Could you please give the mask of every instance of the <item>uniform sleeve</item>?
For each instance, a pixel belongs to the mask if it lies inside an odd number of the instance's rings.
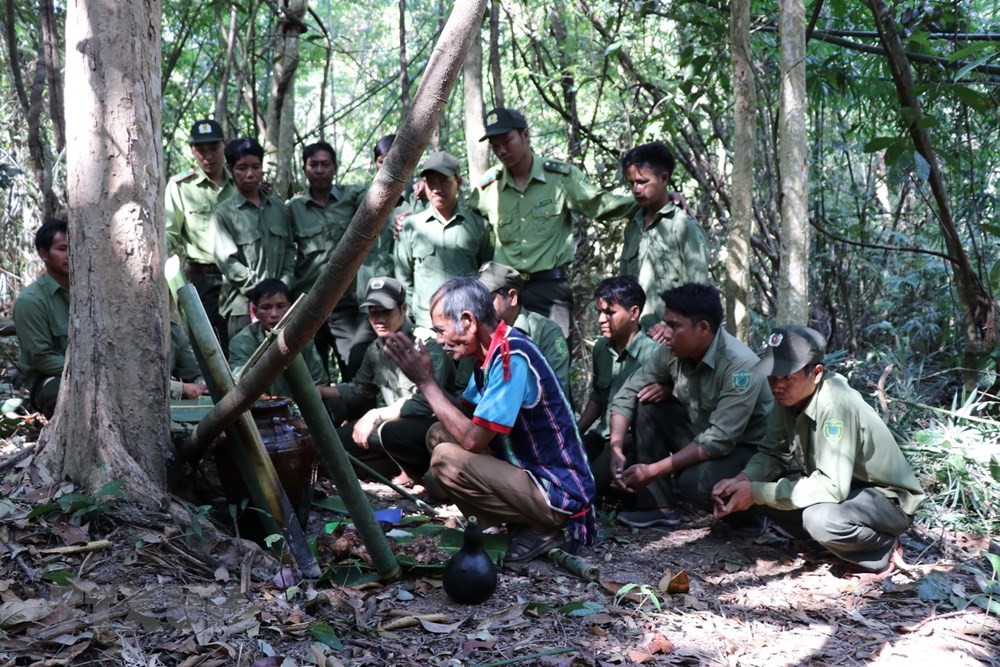
[[[570,396],[570,385],[569,381],[570,371],[570,359],[569,348],[565,338],[562,334],[561,330],[558,325],[551,327],[546,327],[543,333],[543,340],[536,341],[553,370],[567,398]]]
[[[232,211],[225,205],[217,207],[212,214],[210,224],[211,235],[214,239],[214,255],[216,263],[227,281],[233,285],[240,293],[247,293],[253,286],[253,273],[240,256],[239,249],[232,235],[233,225]]]
[[[231,338],[229,344],[229,364],[234,376],[238,376],[251,357],[258,346],[258,344],[251,334],[249,326]]]
[[[314,345],[310,341],[302,351],[301,355],[309,370],[311,378],[316,386],[325,386],[329,385],[330,380],[328,372],[324,367]]]
[[[413,229],[409,216],[404,223],[403,229],[400,234],[396,242],[394,251],[395,257],[394,271],[395,277],[404,287],[407,295],[412,295],[414,283],[413,278],[413,259],[411,250]]]
[[[622,415],[631,421],[634,417],[637,399],[637,393],[644,387],[650,384],[657,383],[673,384],[673,379],[670,373],[669,365],[672,355],[665,346],[661,346],[643,365],[636,370],[622,386],[612,399],[610,409],[611,413]]]
[[[57,340],[52,329],[48,309],[42,301],[34,299],[16,301],[13,313],[17,336],[21,351],[26,357],[30,367],[43,376],[61,376],[65,362],[65,350],[59,349]]]
[[[376,363],[376,345],[373,343],[367,348],[359,370],[350,383],[338,383],[336,386],[351,415],[357,414],[361,409],[374,403],[379,388],[374,381]]]
[[[281,210],[284,222],[286,232],[280,279],[290,288],[294,285],[295,272],[297,253],[297,248],[294,236],[291,213],[290,209],[277,199],[275,199],[275,203]]]
[[[170,252],[176,252],[182,245],[182,239],[184,216],[183,204],[180,195],[179,184],[172,180],[166,185],[164,211],[167,241]]]
[[[752,482],[770,482],[778,478],[787,467],[791,459],[790,447],[782,413],[782,408],[776,406],[769,416],[767,433],[765,439],[758,447],[757,451],[748,462],[743,471]]]
[[[171,335],[171,361],[170,376],[185,382],[198,382],[201,377],[201,372],[188,337],[181,326],[171,321],[170,329]]]
[[[811,474],[796,480],[784,478],[770,484],[753,484],[754,501],[781,509],[799,509],[822,503],[839,503],[844,501],[850,493],[854,467],[859,441],[860,427],[855,414],[846,406],[830,406],[829,410],[820,411],[809,435],[815,467]],[[831,424],[838,424],[837,437],[831,438],[827,434]]]
[[[590,184],[587,178],[579,168],[571,165],[569,177],[565,179],[565,189],[570,209],[589,218],[597,220],[614,220],[628,217],[637,205],[633,197],[616,195],[611,194],[596,186]]]
[[[470,214],[476,217],[479,221],[481,225],[482,232],[480,236],[480,241],[476,256],[479,267],[486,262],[492,260],[494,255],[494,245],[495,241],[493,228],[490,223],[476,212],[470,212]]]
[[[740,441],[753,414],[766,381],[764,374],[751,372],[746,364],[731,364],[722,372],[714,376],[723,384],[720,388],[718,403],[709,416],[709,424],[707,428],[695,435],[694,440],[706,453],[715,458],[730,454]],[[749,372],[749,384],[745,386],[736,380],[736,374]]]
[[[683,248],[682,252],[686,277],[686,282],[694,282],[704,284],[709,284],[708,269],[708,252],[707,243],[704,232],[696,221],[685,214]]]

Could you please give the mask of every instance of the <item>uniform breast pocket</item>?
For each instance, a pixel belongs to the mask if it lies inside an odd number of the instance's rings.
[[[253,245],[260,243],[261,234],[258,225],[248,225],[246,226],[241,226],[231,230],[231,235],[235,244],[239,246]]]
[[[412,246],[412,252],[414,260],[419,261],[423,261],[435,254],[435,246],[430,241],[421,237],[417,237]]]
[[[268,234],[277,237],[286,238],[290,235],[290,230],[286,220],[284,218],[280,219],[276,219],[270,220],[266,223]]]

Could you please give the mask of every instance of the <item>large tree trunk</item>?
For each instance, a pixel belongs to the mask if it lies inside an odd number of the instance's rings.
[[[805,44],[805,10],[803,0],[781,0],[779,26],[781,49],[781,101],[779,115],[779,154],[781,190],[781,218],[780,263],[778,273],[777,318],[779,323],[807,323],[809,311],[809,255],[811,234],[808,222],[808,139],[806,129]]]
[[[285,199],[291,196],[292,171],[294,142],[294,80],[299,61],[299,37],[306,29],[303,20],[308,8],[306,0],[285,0],[279,19],[279,29],[275,38],[275,52],[271,94],[268,109],[266,151],[273,161],[274,172],[273,187],[279,197]]]
[[[463,67],[463,95],[466,143],[470,186],[474,186],[489,166],[489,155],[487,143],[479,140],[485,132],[483,121],[483,78],[482,73],[483,57],[481,34],[478,32],[471,45]]]
[[[166,344],[168,332],[166,289],[162,274],[162,200],[163,184],[160,113],[161,0],[108,3],[97,0],[71,0],[66,11],[66,98],[73,111],[67,114],[67,144],[71,286],[70,339],[57,411],[45,434],[41,458],[56,478],[69,477],[91,492],[111,480],[123,480],[128,495],[141,503],[159,502],[165,481],[165,448],[168,443]]]
[[[731,7],[731,40],[734,94],[734,139],[731,196],[731,217],[725,261],[726,269],[725,286],[727,330],[740,339],[746,341],[749,334],[750,245],[754,218],[753,203],[756,95],[749,36],[750,20],[750,0],[733,0]]]

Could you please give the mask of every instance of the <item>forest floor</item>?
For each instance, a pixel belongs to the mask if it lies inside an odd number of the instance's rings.
[[[278,560],[268,552],[215,528],[199,510],[189,509],[199,520],[186,527],[177,525],[166,512],[141,511],[119,499],[82,496],[33,465],[30,444],[14,438],[0,452],[0,665],[254,666],[301,665],[502,665],[590,666],[646,664],[721,665],[1000,665],[1000,616],[983,612],[993,571],[982,552],[994,546],[988,538],[918,525],[903,538],[905,557],[911,568],[881,582],[863,582],[843,577],[842,566],[815,548],[780,540],[770,531],[757,539],[734,535],[707,516],[691,513],[679,528],[637,530],[606,520],[603,542],[578,554],[601,568],[598,581],[585,582],[545,559],[501,570],[497,592],[484,605],[466,606],[452,602],[441,587],[441,560],[447,557],[429,537],[394,547],[416,565],[393,582],[368,581],[372,572],[355,568],[347,584],[304,582],[284,590]],[[326,536],[326,526],[346,524],[336,512],[316,507],[306,532],[317,539],[320,563],[361,561],[365,551],[348,531]],[[381,484],[363,486],[375,508],[398,507],[406,516],[420,513]],[[444,504],[430,525],[458,525],[456,508]],[[330,493],[329,483],[319,482],[317,497]]]

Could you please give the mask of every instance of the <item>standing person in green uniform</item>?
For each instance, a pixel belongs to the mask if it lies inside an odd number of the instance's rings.
[[[573,317],[573,300],[568,271],[575,255],[573,213],[599,220],[621,219],[629,215],[635,204],[632,198],[612,195],[590,184],[581,170],[565,162],[542,158],[533,154],[527,123],[520,111],[498,107],[486,114],[484,140],[488,140],[494,154],[502,164],[486,172],[468,204],[487,217],[496,235],[495,260],[518,270],[525,282],[520,301],[525,308],[548,317],[558,324],[566,338],[570,338],[570,323]]]
[[[554,321],[535,312],[522,308],[520,294],[525,284],[520,275],[515,269],[490,260],[479,269],[478,278],[492,295],[495,312],[499,320],[523,333],[533,340],[552,369],[567,399],[571,399],[569,376],[570,364],[569,346],[560,328]],[[460,375],[460,380],[466,379]]]
[[[69,291],[70,269],[67,223],[59,219],[49,219],[36,231],[35,248],[45,266],[46,272],[21,291],[14,303],[13,314],[19,345],[19,365],[32,405],[47,418],[51,418],[54,413],[59,392],[68,341],[70,295]]]
[[[223,350],[228,350],[228,328],[226,318],[220,314],[219,299],[223,278],[214,258],[214,238],[211,231],[211,215],[217,205],[231,196],[236,191],[226,167],[224,152],[225,142],[221,126],[215,120],[198,120],[192,127],[189,139],[191,153],[197,164],[196,168],[187,170],[171,178],[166,186],[164,211],[168,244],[173,251],[181,249],[186,257],[185,269],[188,279],[196,289]]]
[[[479,214],[466,208],[460,201],[459,193],[462,182],[459,172],[459,160],[446,152],[434,152],[425,159],[420,171],[431,203],[424,211],[407,216],[401,233],[395,244],[395,275],[410,295],[411,315],[418,326],[430,327],[430,297],[448,279],[460,276],[474,276],[481,265],[492,257],[492,239],[487,225]]]
[[[334,250],[338,246],[365,194],[366,187],[334,185],[338,165],[336,152],[330,144],[321,141],[305,146],[302,155],[304,172],[309,184],[308,190],[290,199],[287,205],[290,212],[293,235],[297,249],[293,295],[297,296],[309,290],[328,262]],[[366,315],[359,310],[356,285],[352,283],[347,289],[328,319],[326,327],[321,328],[315,339],[321,358],[328,359],[330,349],[336,354],[341,380],[350,381],[359,366],[370,338],[355,342],[358,331],[370,329]]]
[[[639,321],[647,297],[635,279],[627,276],[616,276],[602,280],[595,291],[595,303],[601,335],[596,341],[593,352],[593,369],[591,389],[588,401],[581,413],[577,425],[590,458],[599,494],[610,487],[609,462],[607,456],[599,457],[606,450],[610,435],[610,401],[631,375],[659,350],[661,346],[644,333]]]
[[[663,292],[666,340],[654,356],[636,370],[611,401],[609,471],[613,488],[635,494],[635,509],[618,514],[621,521],[636,528],[680,523],[670,504],[673,493],[671,482],[675,480],[680,496],[696,506],[711,510],[713,504],[712,489],[719,480],[735,475],[756,452],[765,435],[767,419],[773,400],[763,375],[751,371],[758,361],[753,351],[722,328],[723,306],[718,290],[709,286],[691,283]],[[763,529],[757,515],[739,514],[727,517],[727,523],[740,530],[750,531]],[[635,428],[632,451],[625,451],[628,431],[634,421]]]
[[[371,325],[378,337],[367,349],[360,371],[350,383],[339,383],[332,389],[342,402],[342,410],[349,422],[337,431],[347,451],[385,476],[402,485],[419,485],[430,464],[430,454],[425,442],[427,431],[436,420],[428,402],[415,385],[385,352],[385,340],[398,332],[415,345],[419,341],[430,354],[433,365],[433,374],[437,381],[450,392],[454,390],[454,364],[435,341],[435,333],[428,329],[414,327],[407,315],[406,293],[401,283],[390,277],[379,276],[369,280],[362,306],[366,308]]]
[[[619,274],[631,276],[637,279],[647,295],[647,301],[642,314],[642,323],[654,340],[662,343],[666,334],[662,323],[663,303],[659,296],[662,292],[687,283],[708,284],[708,248],[704,232],[698,224],[672,197],[671,179],[674,168],[674,159],[668,147],[662,142],[653,142],[636,147],[627,152],[620,163],[639,209],[626,226],[624,243],[619,264]]]
[[[218,205],[211,219],[211,229],[215,240],[214,257],[225,279],[220,295],[220,312],[227,317],[230,338],[250,323],[249,296],[255,285],[266,277],[278,278],[287,284],[291,284],[295,267],[296,250],[292,234],[288,210],[280,200],[260,190],[264,150],[254,138],[245,137],[228,142],[225,151],[226,162],[237,191],[228,199]]]
[[[268,334],[288,311],[291,305],[291,294],[287,285],[278,279],[268,278],[259,282],[250,293],[250,300],[253,305],[257,320],[234,335],[230,343],[229,362],[234,375],[239,375]],[[329,376],[314,347],[308,345],[300,353],[322,398],[332,397],[336,394],[329,385]],[[268,390],[269,395],[287,397],[292,397],[291,389],[283,376],[277,379]]]
[[[777,403],[771,416],[766,440],[739,475],[719,482],[713,491],[717,518],[756,506],[764,507],[768,517],[794,534],[810,538],[841,559],[882,576],[891,574],[901,554],[897,537],[907,531],[925,494],[888,427],[857,391],[850,387],[845,378],[824,368],[826,341],[820,332],[797,324],[776,328],[767,341],[767,352],[755,370],[766,376]],[[799,469],[794,477],[786,473],[793,458]]]

